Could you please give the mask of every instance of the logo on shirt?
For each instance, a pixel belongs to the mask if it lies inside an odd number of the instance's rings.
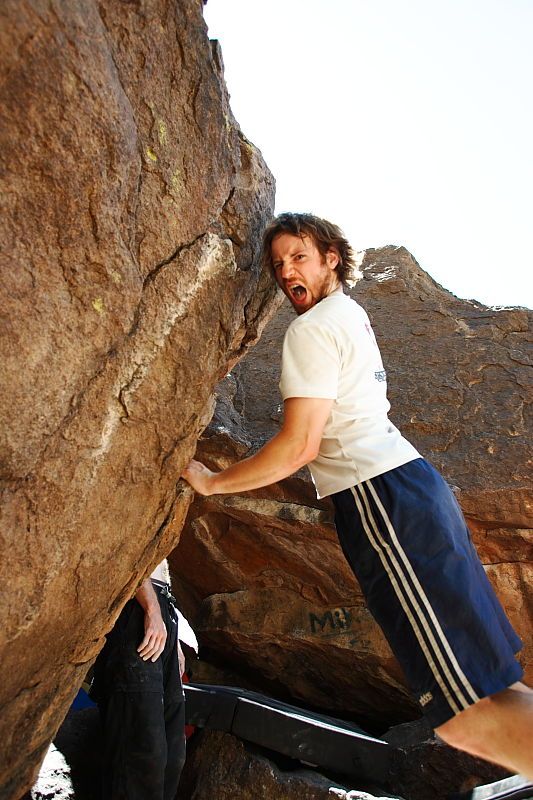
[[[433,701],[433,696],[431,692],[427,692],[423,694],[418,698],[419,703],[422,707],[426,706],[432,699]]]
[[[385,382],[386,380],[386,371],[384,370],[379,371],[374,372],[375,378],[378,382]]]

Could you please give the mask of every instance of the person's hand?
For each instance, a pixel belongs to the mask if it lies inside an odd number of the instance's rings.
[[[192,487],[195,491],[202,495],[207,496],[213,493],[213,480],[217,475],[200,462],[192,459],[184,470],[182,476]]]
[[[154,663],[161,654],[165,646],[167,635],[167,631],[158,605],[156,608],[146,611],[144,616],[145,634],[143,639],[137,650],[142,659],[145,661],[149,659]]]

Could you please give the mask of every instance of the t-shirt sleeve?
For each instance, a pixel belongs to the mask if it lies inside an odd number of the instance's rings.
[[[315,325],[308,324],[289,327],[283,343],[280,389],[283,400],[294,397],[337,399],[340,368],[340,358],[336,342],[330,331]]]

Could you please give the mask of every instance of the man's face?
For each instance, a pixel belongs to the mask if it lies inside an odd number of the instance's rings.
[[[276,281],[290,301],[298,315],[304,313],[329,294],[338,286],[339,282],[335,269],[339,261],[339,255],[332,250],[328,251],[324,258],[317,248],[311,236],[297,236],[287,233],[282,233],[275,237],[271,246],[272,263]]]

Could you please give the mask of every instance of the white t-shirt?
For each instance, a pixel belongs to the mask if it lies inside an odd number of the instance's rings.
[[[290,323],[284,339],[280,388],[283,400],[293,397],[323,398],[335,400],[325,427],[318,457],[308,465],[319,498],[341,491],[421,456],[388,419],[389,403],[386,396],[386,375],[379,350],[366,312],[340,288]]]

